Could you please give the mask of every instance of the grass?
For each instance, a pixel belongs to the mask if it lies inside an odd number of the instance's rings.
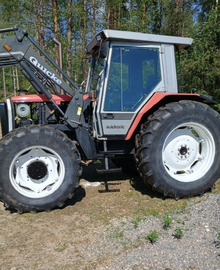
[[[155,230],[152,231],[152,232],[145,236],[145,239],[149,241],[152,245],[153,244],[158,240],[159,236],[158,232]]]
[[[68,245],[67,243],[60,243],[60,245],[54,249],[56,252],[62,252],[67,249]]]
[[[181,239],[182,238],[184,233],[183,234],[183,230],[179,227],[178,226],[175,230],[174,237],[178,239]]]
[[[220,193],[220,179],[216,182],[215,187],[215,189],[213,189],[212,193],[216,194]]]
[[[133,220],[132,221],[133,226],[134,224],[134,228],[137,228],[139,223],[140,222],[144,219],[139,216],[138,216]]]
[[[163,228],[166,229],[170,228],[172,224],[172,218],[167,214],[165,214],[163,218],[164,224],[163,223]]]
[[[178,219],[177,222],[178,224],[185,225],[185,221],[180,219]]]
[[[158,217],[160,213],[156,210],[152,210],[151,214],[156,217]]]
[[[219,249],[220,247],[220,232],[218,232],[216,237],[216,241],[212,242],[216,245],[214,246]],[[220,254],[219,255],[220,257]]]
[[[122,239],[124,236],[124,232],[122,230],[121,231],[119,227],[116,228],[115,227],[113,231],[109,231],[108,237],[111,239]]]

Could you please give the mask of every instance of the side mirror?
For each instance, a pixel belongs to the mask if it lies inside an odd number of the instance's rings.
[[[102,58],[106,58],[108,54],[109,46],[109,42],[108,41],[106,42],[101,45],[100,52],[100,57]]]

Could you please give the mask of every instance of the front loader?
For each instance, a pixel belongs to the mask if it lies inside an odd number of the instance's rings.
[[[14,32],[13,36],[0,40],[0,67],[16,65],[38,93],[12,97],[0,103],[0,113],[3,137],[0,141],[0,198],[7,208],[23,212],[48,211],[56,207],[61,207],[67,198],[72,198],[74,191],[79,184],[80,166],[81,159],[86,160],[104,159],[104,167],[99,173],[107,173],[128,170],[135,166],[144,182],[151,185],[154,189],[166,196],[177,198],[189,197],[201,194],[212,188],[220,175],[220,138],[220,115],[209,106],[216,103],[206,96],[194,93],[178,93],[177,77],[175,55],[177,50],[188,48],[192,42],[190,38],[156,35],[114,30],[104,30],[96,35],[87,46],[87,53],[90,60],[90,66],[85,87],[78,86],[38,45],[24,30],[16,27],[0,30],[1,33]],[[114,161],[118,168],[111,168],[108,160]]]

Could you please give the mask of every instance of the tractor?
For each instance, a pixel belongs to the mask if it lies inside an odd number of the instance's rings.
[[[220,175],[220,116],[211,106],[217,103],[210,98],[192,91],[191,93],[181,93],[178,88],[176,53],[188,48],[193,42],[192,38],[139,33],[126,31],[104,30],[99,33],[88,43],[86,51],[90,64],[86,81],[81,85],[76,84],[37,43],[26,30],[16,27],[1,29],[3,38],[0,42],[0,67],[17,66],[36,92],[36,94],[25,94],[12,97],[0,103],[0,116],[3,136],[0,141],[0,200],[4,202],[5,207],[20,212],[30,212],[49,211],[54,208],[61,207],[68,198],[72,198],[79,183],[81,172],[81,160],[103,160],[103,168],[98,173],[115,173],[135,166],[143,181],[164,196],[172,197],[176,199],[200,195],[213,188]],[[112,167],[110,160],[117,165]],[[4,35],[12,31],[12,35]]]

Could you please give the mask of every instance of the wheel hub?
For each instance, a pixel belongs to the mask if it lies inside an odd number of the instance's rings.
[[[191,144],[188,145],[186,144],[177,145],[176,148],[177,146],[176,153],[177,153],[176,157],[180,160],[185,160],[189,158],[192,153],[193,155],[194,148],[196,147],[195,143],[192,148],[192,141]],[[189,139],[188,142],[189,144]]]
[[[32,162],[27,168],[27,172],[30,178],[35,179],[33,180],[37,180],[41,179],[47,175],[47,167],[43,162],[39,161],[34,161],[36,162]]]
[[[10,178],[11,182],[16,189],[23,195],[32,198],[41,198],[53,193],[62,183],[64,177],[65,169],[63,162],[59,155],[56,152],[49,148],[44,146],[33,146],[22,150],[22,151],[17,154],[12,163],[10,167]]]
[[[182,145],[180,149],[178,149],[181,156],[182,158],[182,156],[186,156],[189,152],[188,153],[189,147],[188,149],[186,145],[184,146]]]
[[[177,130],[172,133],[172,135],[167,142],[164,154],[166,164],[170,169],[177,170],[184,170],[189,169],[196,159],[199,149],[199,142],[190,133],[190,131],[186,130]]]
[[[187,124],[180,126],[175,129],[168,135],[163,147],[163,162],[167,172],[175,179],[182,182],[189,182],[194,181],[200,177],[211,166],[215,149],[214,141],[212,136],[206,128],[199,124],[195,123],[187,123]]]

